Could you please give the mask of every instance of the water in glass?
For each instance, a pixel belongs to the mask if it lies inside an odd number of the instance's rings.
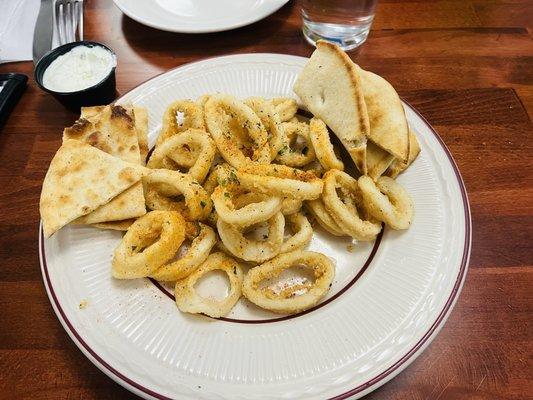
[[[377,0],[303,0],[302,12],[303,22],[303,31],[304,35],[309,42],[313,44],[320,39],[326,40],[334,43],[338,45],[344,50],[351,50],[361,45],[367,38],[374,16]]]

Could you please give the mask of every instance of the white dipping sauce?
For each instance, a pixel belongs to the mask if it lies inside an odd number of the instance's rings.
[[[74,92],[88,88],[102,81],[110,72],[112,68],[116,66],[116,58],[111,52],[100,46],[89,47],[89,46],[80,45],[71,49],[70,51],[56,58],[46,69],[43,75],[43,86],[50,90],[58,92]]]

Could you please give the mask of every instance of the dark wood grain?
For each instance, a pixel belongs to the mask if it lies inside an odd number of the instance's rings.
[[[370,395],[368,399],[484,399],[533,399],[533,268],[533,141],[533,47],[532,36],[533,6],[529,0],[480,1],[410,1],[388,0],[379,3],[374,27],[366,44],[351,56],[364,67],[382,75],[433,124],[451,150],[465,180],[472,208],[473,244],[469,275],[457,304],[442,332],[422,355],[397,377]],[[40,186],[51,157],[59,145],[62,128],[77,118],[34,85],[31,62],[0,65],[0,72],[22,72],[30,75],[29,87],[0,133],[0,253],[2,264],[0,290],[0,398],[65,399],[122,399],[134,397],[91,364],[69,339],[54,314],[42,285],[37,250],[38,204]],[[86,38],[107,43],[118,54],[117,89],[123,93],[157,74],[185,63],[217,55],[253,52],[272,52],[308,56],[313,50],[302,37],[298,1],[293,1],[261,22],[229,32],[197,35],[170,34],[142,26],[119,13],[110,0],[86,0]]]

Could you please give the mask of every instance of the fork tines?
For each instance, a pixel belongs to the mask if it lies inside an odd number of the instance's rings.
[[[56,30],[58,36],[59,46],[71,42],[83,40],[83,0],[55,0],[54,17]]]

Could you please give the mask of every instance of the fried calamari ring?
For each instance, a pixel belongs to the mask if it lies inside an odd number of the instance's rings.
[[[214,228],[216,228],[216,224],[218,219],[218,215],[216,212],[215,208],[213,207],[210,213],[204,220],[205,223]]]
[[[182,257],[175,261],[160,267],[155,272],[151,274],[151,277],[159,281],[175,281],[184,278],[189,275],[202,263],[206,260],[212,248],[216,242],[216,234],[212,228],[204,224],[200,223],[200,230],[197,236],[193,240],[190,246]]]
[[[197,98],[196,103],[199,104],[202,108],[204,107],[206,102],[209,100],[210,96],[208,93]]]
[[[344,170],[344,164],[336,155],[332,144],[330,140],[329,133],[326,124],[321,120],[315,117],[310,120],[310,130],[309,134],[312,145],[315,150],[317,159],[325,170],[335,169],[340,170]]]
[[[329,170],[324,176],[324,182],[323,199],[325,207],[330,215],[344,232],[350,236],[358,240],[367,241],[373,240],[381,230],[381,224],[370,217],[367,218],[367,210],[365,209],[361,193],[356,180],[349,175],[339,170]],[[341,193],[339,198],[338,188]]]
[[[315,160],[301,168],[305,171],[308,171],[313,173],[318,177],[322,177],[323,175],[326,171],[324,168],[316,158]]]
[[[245,100],[245,104],[249,106],[257,115],[261,120],[267,131],[268,135],[268,139],[271,157],[271,161],[275,159],[279,152],[287,143],[287,137],[286,139],[284,128],[276,111],[271,102],[261,98],[253,97]]]
[[[187,130],[190,128],[205,130],[204,117],[203,110],[201,106],[194,102],[189,100],[179,100],[170,104],[167,108],[163,116],[161,132],[156,142],[156,146],[164,142],[165,140],[174,135]],[[180,124],[178,120],[178,113],[183,114],[183,120]]]
[[[235,203],[233,199],[238,193],[226,187],[218,186],[211,196],[213,203],[218,215],[218,218],[229,224],[231,224],[239,228],[245,228],[254,224],[260,223],[269,219],[281,210],[282,199],[279,197],[271,197],[260,200],[256,198],[250,199],[249,195],[247,199],[251,200],[249,203],[240,207]],[[254,197],[258,197],[253,193]]]
[[[189,175],[180,172],[163,169],[155,169],[146,177],[142,180],[145,186],[145,198],[147,207],[152,210],[173,210],[182,212],[187,220],[202,220],[208,217],[212,209],[212,203],[208,194],[202,186]],[[184,199],[179,199],[183,196]]]
[[[301,209],[303,203],[302,200],[288,198],[284,198],[281,204],[281,210],[280,210],[284,216],[290,215],[296,213]]]
[[[148,276],[173,257],[185,238],[185,221],[180,213],[172,211],[151,211],[138,219],[130,226],[119,245],[115,250],[112,262],[112,275],[119,279],[134,279]]]
[[[295,99],[289,98],[285,98],[282,97],[278,98],[273,98],[271,101],[275,108],[276,113],[279,115],[281,122],[286,122],[294,118],[298,110],[298,105]]]
[[[268,226],[268,234],[264,235],[264,240],[245,237],[246,230],[238,228],[225,222],[219,218],[217,222],[218,233],[224,245],[231,254],[246,261],[263,262],[279,254],[284,238],[284,234],[285,220],[282,214],[279,212],[265,222]],[[251,226],[252,231],[257,227]]]
[[[410,225],[413,217],[414,209],[412,199],[406,190],[398,183],[393,179],[389,177],[379,177],[376,183],[370,178],[366,176],[361,176],[358,181],[359,187],[362,194],[365,205],[369,213],[375,218],[384,222],[393,229],[407,229]]]
[[[233,257],[233,255],[226,247],[223,243],[222,240],[218,240],[215,245],[216,249],[231,257]]]
[[[252,109],[242,102],[229,95],[212,95],[204,106],[206,123],[220,153],[229,164],[235,167],[240,167],[252,161],[266,164],[270,163],[270,151],[267,132],[262,122]]]
[[[282,124],[284,129],[285,135],[287,139],[287,144],[279,150],[276,159],[281,164],[293,167],[302,167],[315,159],[315,152],[309,136],[309,124],[302,122],[286,122]],[[304,143],[298,141],[299,137],[303,139]]]
[[[282,254],[263,264],[250,270],[244,278],[243,287],[243,294],[248,300],[262,308],[278,313],[294,314],[309,309],[318,303],[327,293],[334,277],[335,267],[331,260],[323,254],[309,251],[296,251]],[[315,279],[313,283],[307,280],[302,283],[278,290],[269,286],[261,287],[260,282],[278,277],[284,270],[297,265],[303,265],[312,270]]]
[[[210,196],[214,192],[215,188],[220,185],[225,186],[229,183],[237,183],[236,178],[235,171],[229,164],[225,163],[215,166],[214,168],[203,183],[203,187],[207,192]],[[231,171],[233,174],[230,175]]]
[[[176,304],[180,311],[191,313],[201,313],[216,318],[221,317],[229,313],[240,297],[242,292],[242,284],[244,276],[241,266],[236,260],[221,253],[213,253],[192,273],[186,278],[176,282],[175,291]],[[230,289],[228,295],[222,300],[201,297],[196,291],[194,287],[197,281],[208,272],[216,270],[220,270],[226,273],[230,284]]]
[[[325,230],[333,235],[338,236],[346,236],[341,227],[334,220],[326,209],[322,199],[318,199],[305,202],[308,211],[312,214],[315,219]]]
[[[204,182],[203,186],[210,197],[217,186],[221,185],[225,186],[229,184],[227,183],[234,184],[235,174],[234,169],[227,164],[228,163],[224,163],[215,166]],[[205,221],[207,223],[212,227],[216,227],[216,223],[218,219],[218,215],[215,208],[213,207],[210,214]],[[231,171],[233,174],[229,175]]]
[[[267,200],[272,197],[267,194],[255,192],[248,192],[241,194],[237,195],[234,199],[234,203],[237,208],[240,208],[251,203],[255,203]],[[296,213],[300,210],[303,203],[301,200],[287,198],[283,198],[281,203],[281,207],[279,211],[285,216]]]
[[[255,192],[248,192],[241,194],[237,195],[234,199],[234,203],[237,208],[240,208],[251,203],[264,201],[272,197],[267,194]],[[288,215],[299,211],[302,205],[302,201],[288,198],[284,198],[281,203],[281,207],[279,211],[284,215]]]
[[[195,129],[189,129],[177,135],[174,135],[163,142],[154,150],[147,165],[151,169],[161,168],[177,170],[180,167],[188,167],[188,173],[198,182],[203,182],[208,174],[216,154],[216,147],[214,142],[206,131]]]
[[[322,180],[313,173],[281,165],[272,164],[270,165],[247,165],[237,171],[236,176],[242,186],[251,191],[256,191],[274,196],[286,197],[301,200],[309,200],[318,198],[321,194],[323,185]]]
[[[313,234],[313,229],[306,216],[299,212],[294,214],[286,216],[286,224],[288,221],[288,225],[293,233],[282,245],[280,252],[285,253],[300,249],[306,246],[311,241]]]
[[[262,202],[267,200],[272,197],[264,193],[250,192],[243,192],[242,189],[237,191],[237,193],[233,199],[233,203],[235,207],[239,209],[250,204]],[[263,222],[262,220],[258,222]]]

